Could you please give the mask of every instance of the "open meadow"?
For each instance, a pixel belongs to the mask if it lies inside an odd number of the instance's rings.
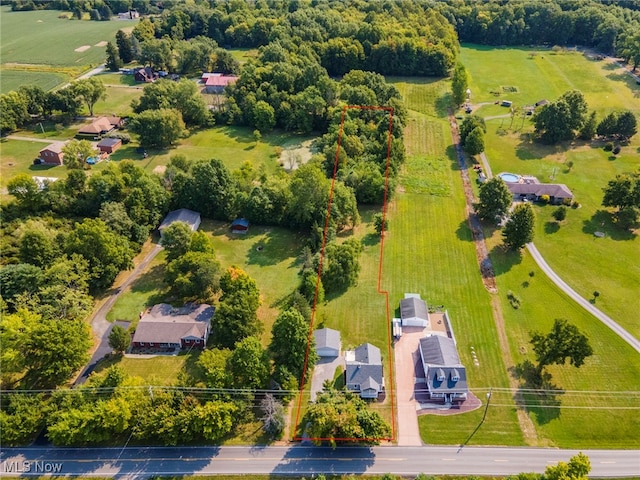
[[[506,116],[487,121],[486,153],[494,174],[505,171],[536,176],[542,182],[564,183],[572,190],[581,208],[568,210],[567,219],[558,225],[551,217],[554,206],[536,207],[537,221],[535,244],[552,268],[577,291],[588,300],[596,290],[600,293],[597,306],[633,334],[640,338],[640,324],[637,320],[640,307],[640,262],[640,237],[613,226],[611,214],[601,206],[603,187],[619,173],[637,170],[640,158],[640,135],[636,134],[616,157],[604,151],[599,143],[587,144],[582,141],[551,146],[534,143],[528,138],[533,129],[529,116],[523,120],[518,115],[511,126],[507,108],[493,105],[494,99],[510,99],[518,108],[542,99],[554,100],[567,90],[578,89],[584,93],[590,109],[595,109],[599,120],[612,110],[631,109],[640,119],[640,88],[614,64],[607,61],[594,61],[577,52],[555,53],[549,50],[535,51],[524,49],[491,49],[475,46],[464,46],[462,50],[462,58],[471,76],[472,103],[492,102],[474,111],[483,117]],[[490,93],[503,86],[516,87],[517,92],[502,93],[497,97]],[[604,239],[593,236],[596,231],[605,233]]]

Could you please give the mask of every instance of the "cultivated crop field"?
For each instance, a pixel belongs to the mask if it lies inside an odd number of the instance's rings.
[[[2,44],[0,54],[3,63],[15,63],[72,66],[79,67],[98,64],[104,61],[106,45],[96,46],[102,42],[114,41],[118,29],[132,28],[134,23],[115,20],[102,22],[59,18],[60,11],[45,10],[26,12],[11,12],[9,7],[4,6],[1,10],[0,25],[2,32]]]
[[[462,49],[462,58],[471,75],[472,103],[492,102],[474,111],[481,116],[506,115],[487,122],[486,153],[494,174],[504,171],[537,176],[541,182],[564,183],[572,190],[581,207],[569,210],[566,220],[557,226],[550,216],[555,207],[536,207],[538,215],[535,243],[552,268],[585,298],[591,298],[594,291],[599,291],[598,306],[634,335],[640,337],[640,324],[636,321],[640,303],[640,265],[635,259],[640,258],[640,237],[614,227],[611,217],[601,205],[603,188],[616,174],[637,170],[640,159],[640,134],[636,134],[617,157],[602,151],[602,145],[581,142],[548,146],[532,142],[527,136],[534,130],[528,116],[523,123],[518,115],[512,125],[506,108],[493,105],[494,99],[510,99],[519,107],[543,99],[554,100],[566,90],[578,89],[584,93],[590,109],[597,110],[598,119],[613,110],[631,109],[640,119],[640,88],[615,65],[607,61],[594,61],[577,52],[555,53],[549,50],[533,51],[526,49],[490,49],[483,47],[467,46]],[[494,97],[490,92],[502,85],[517,87],[517,92]],[[605,238],[594,237],[596,230],[605,233]]]

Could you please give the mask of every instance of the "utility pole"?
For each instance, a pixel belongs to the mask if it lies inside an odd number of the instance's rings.
[[[484,413],[482,419],[480,423],[482,425],[484,422],[486,418],[489,406],[492,393],[492,387],[490,387],[490,391],[486,394],[487,401],[485,407]]]

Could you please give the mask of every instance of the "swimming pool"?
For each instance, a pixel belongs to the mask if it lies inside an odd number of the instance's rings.
[[[505,173],[500,173],[498,176],[504,181],[508,183],[518,183],[521,177],[519,175],[511,173]]]

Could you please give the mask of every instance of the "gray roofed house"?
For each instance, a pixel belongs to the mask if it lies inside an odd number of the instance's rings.
[[[146,314],[141,316],[132,340],[132,346],[137,347],[164,348],[182,348],[191,347],[204,348],[210,333],[210,323],[214,313],[214,308],[207,304],[188,304],[182,307],[174,307],[165,303],[154,305]]]
[[[366,398],[375,399],[384,389],[383,367],[380,349],[370,343],[366,343],[359,346],[354,350],[345,352],[346,361],[345,380],[345,384],[348,389],[359,393],[361,398]]]
[[[516,200],[526,200],[539,201],[543,195],[549,195],[549,203],[554,204],[559,204],[566,200],[567,201],[573,200],[573,194],[569,188],[563,184],[529,183],[506,183],[507,186]]]
[[[405,293],[405,297],[400,301],[400,309],[402,324],[402,326],[410,326],[427,327],[429,324],[429,316],[426,303],[425,301],[421,299],[419,294]]]
[[[468,392],[466,369],[461,363],[454,340],[448,337],[437,335],[432,335],[421,339],[419,349],[425,373],[427,388],[431,399],[441,399],[445,402],[462,401],[466,400]]]
[[[339,331],[328,328],[314,330],[314,335],[316,346],[316,350],[319,357],[336,357],[340,355],[341,347],[341,336]]]
[[[158,228],[162,238],[163,230],[173,223],[180,221],[186,223],[190,227],[192,231],[196,231],[201,223],[201,217],[199,213],[185,208],[169,212]]]

